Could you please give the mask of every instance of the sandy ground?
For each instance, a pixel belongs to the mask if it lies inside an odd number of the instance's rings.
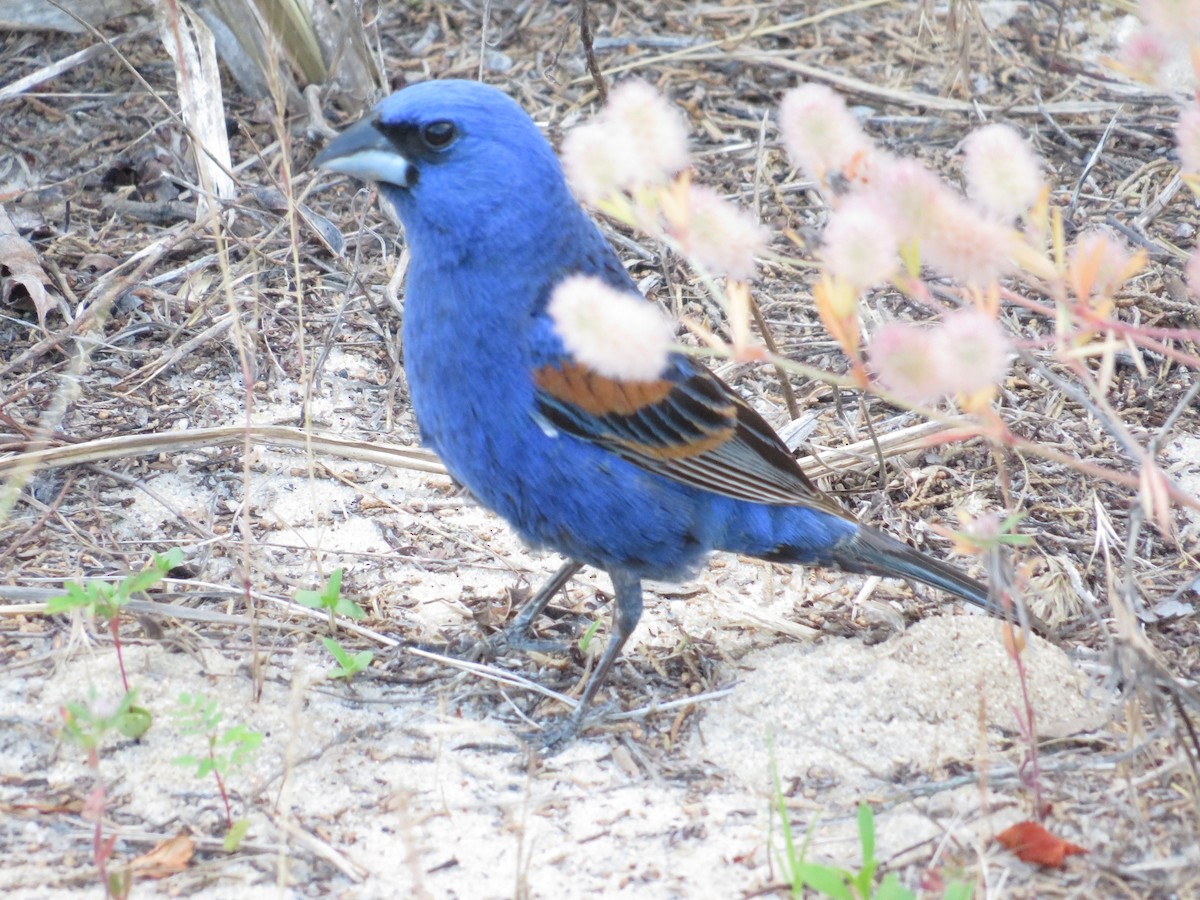
[[[127,627],[126,665],[142,706],[167,711],[183,691],[220,697],[226,724],[241,723],[266,736],[261,752],[229,778],[235,807],[253,823],[239,863],[208,847],[198,864],[166,881],[139,883],[135,894],[276,896],[281,883],[305,893],[386,898],[403,894],[458,897],[578,896],[630,887],[647,897],[736,896],[778,882],[779,822],[770,812],[772,747],[784,796],[801,831],[814,821],[811,857],[854,867],[860,859],[852,810],[862,801],[878,810],[879,858],[902,868],[916,858],[943,872],[989,870],[992,833],[1030,814],[1015,785],[1025,746],[1018,736],[1019,684],[995,621],[951,608],[871,646],[856,638],[782,641],[771,623],[793,607],[841,604],[860,581],[842,581],[721,557],[695,582],[655,595],[618,671],[622,699],[640,707],[689,695],[649,669],[692,645],[719,662],[706,678],[728,692],[697,707],[601,726],[547,761],[528,751],[531,723],[553,715],[555,707],[538,708],[530,694],[394,652],[388,678],[430,680],[412,687],[364,676],[347,686],[325,678],[331,662],[313,633],[262,633],[267,664],[262,700],[253,702],[246,637],[177,623],[151,641]],[[445,498],[445,478],[393,471],[368,483],[311,482],[277,453],[264,452],[250,494],[278,523],[269,546],[295,551],[312,546],[326,570],[341,564],[356,574],[350,592],[387,606],[394,591],[405,630],[461,632],[473,623],[461,596],[498,597],[515,581],[511,570],[493,565],[458,567],[451,573],[394,564],[379,524],[351,510],[376,488],[403,506]],[[59,707],[91,693],[114,700],[120,682],[114,652],[79,624],[65,648],[48,646],[62,632],[34,619],[24,640],[50,653],[31,652],[26,665],[40,676],[5,679],[0,695],[6,801],[85,794],[92,780],[82,753],[58,741]],[[113,740],[100,761],[121,856],[146,851],[151,835],[223,833],[223,816],[214,784],[171,762],[178,754],[202,750],[164,717],[142,740]],[[0,880],[8,897],[38,897],[95,889],[86,827],[11,812],[4,820],[5,843],[30,859],[64,860],[50,871],[36,864],[5,868]],[[1026,655],[1039,734],[1065,737],[1104,725],[1108,696],[1057,648],[1036,639]],[[552,567],[548,558],[527,555],[496,520],[467,502],[440,509],[435,530],[483,539],[505,563],[534,580]],[[131,533],[161,524],[162,503],[130,488],[122,527]],[[176,509],[204,508],[206,494],[184,491],[180,474],[167,471],[147,483]],[[569,591],[582,606],[596,606],[597,578],[585,577]],[[899,618],[899,605],[870,598],[876,619]],[[363,560],[371,561],[378,587],[362,589]],[[998,789],[978,784],[974,771],[993,773]]]
[[[252,703],[244,661],[209,647],[134,646],[126,658],[142,704],[161,710],[183,691],[219,694],[227,722],[240,722],[268,737],[260,754],[230,778],[237,806],[249,806],[248,862],[235,864],[218,853],[162,884],[138,884],[138,895],[209,890],[215,895],[275,896],[280,883],[369,897],[428,891],[431,896],[506,897],[527,889],[535,896],[574,896],[636,885],[640,896],[735,896],[773,883],[771,840],[779,848],[778,822],[770,816],[771,746],[792,814],[803,824],[817,817],[811,857],[853,867],[860,854],[848,810],[864,800],[879,809],[880,857],[899,866],[937,846],[933,865],[952,871],[987,866],[993,832],[1029,815],[1011,791],[1023,744],[1015,736],[1016,682],[993,623],[977,616],[937,617],[874,647],[844,640],[814,645],[787,644],[751,652],[720,672],[732,692],[703,708],[698,728],[668,755],[641,750],[636,730],[622,737],[589,737],[546,762],[532,760],[504,708],[481,716],[479,694],[494,694],[473,678],[443,679],[437,690],[359,682],[351,692],[322,678],[329,661],[313,641],[272,651],[262,702]],[[82,649],[43,681],[6,684],[0,702],[10,799],[85,791],[91,777],[79,753],[58,743],[56,709],[90,685],[101,692],[119,681],[110,650]],[[110,789],[113,820],[153,834],[170,834],[182,827],[220,834],[222,822],[214,786],[169,761],[181,752],[199,752],[164,722],[139,741],[119,741],[105,751],[100,770]],[[54,874],[29,866],[6,868],[0,883],[9,896],[64,894],[92,884],[87,831],[35,816],[6,818],[6,839],[32,857],[62,858]],[[1040,733],[1066,736],[1103,724],[1104,696],[1054,648],[1037,643],[1029,655]],[[954,776],[975,769],[998,772],[999,793]],[[666,628],[671,614],[655,609],[642,640]],[[705,602],[710,627],[720,629],[720,605]],[[126,838],[117,852],[134,852],[141,842]]]

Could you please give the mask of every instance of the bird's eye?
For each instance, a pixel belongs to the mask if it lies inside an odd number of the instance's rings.
[[[421,132],[422,138],[427,147],[433,150],[442,150],[446,148],[455,140],[458,135],[457,129],[452,122],[445,120],[438,120],[424,126]]]

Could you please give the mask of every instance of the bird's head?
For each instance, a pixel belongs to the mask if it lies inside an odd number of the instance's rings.
[[[514,100],[495,88],[463,79],[419,83],[402,89],[377,104],[371,113],[336,137],[314,160],[317,166],[377,184],[396,209],[412,243],[463,241],[475,244],[515,227],[528,231],[532,223],[551,221],[564,210],[579,211],[566,186],[556,156],[532,120]]]

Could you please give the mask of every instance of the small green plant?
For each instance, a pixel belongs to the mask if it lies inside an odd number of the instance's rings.
[[[94,766],[101,745],[106,735],[116,732],[126,737],[136,739],[144,735],[151,725],[152,719],[148,710],[136,704],[136,690],[127,691],[115,704],[106,704],[97,700],[94,689],[86,703],[68,703],[60,710],[63,723],[61,734],[64,739],[86,751],[89,757],[89,764]]]
[[[797,849],[792,835],[790,821],[777,769],[772,739],[768,736],[773,793],[772,804],[780,822],[784,845],[781,865],[787,877],[793,897],[801,897],[806,887],[833,900],[915,900],[915,894],[901,884],[896,873],[888,873],[876,887],[874,881],[879,864],[875,857],[875,824],[871,806],[861,803],[857,812],[858,829],[863,862],[860,870],[856,873],[844,868],[808,862],[806,856],[817,821],[815,816],[810,823],[801,846]],[[969,885],[956,881],[948,884],[942,896],[944,900],[970,900],[972,893]]]
[[[103,829],[107,799],[107,791],[100,772],[100,748],[107,736],[114,732],[129,738],[139,738],[150,728],[151,718],[147,710],[136,705],[136,691],[128,691],[114,703],[98,700],[93,689],[87,702],[68,703],[59,710],[63,724],[59,734],[63,740],[85,751],[94,781],[84,806],[83,817],[93,823],[93,857],[107,898],[126,898],[131,888],[133,878],[128,870],[110,871],[109,866],[117,836],[105,837]]]
[[[230,852],[236,850],[248,830],[249,821],[245,819],[233,820],[225,779],[230,771],[250,759],[262,743],[263,735],[240,724],[221,730],[222,713],[216,700],[203,695],[184,692],[179,696],[176,708],[171,712],[177,725],[183,735],[203,735],[207,741],[206,751],[199,755],[192,754],[182,755],[172,760],[173,764],[194,768],[198,780],[213,774],[225,809],[227,831],[224,843],[225,849]]]
[[[330,678],[343,678],[348,681],[368,668],[373,660],[374,654],[369,650],[363,650],[351,656],[335,638],[326,637],[322,639],[327,649],[339,664],[337,668],[330,670],[328,674]]]
[[[366,614],[359,605],[349,598],[343,598],[340,593],[344,568],[339,567],[331,573],[325,585],[320,591],[308,590],[298,590],[295,595],[296,601],[307,608],[325,610],[328,614],[330,629],[335,629],[335,615],[342,615],[354,620],[366,619]]]
[[[114,643],[124,688],[128,692],[130,688],[123,659],[119,630],[120,611],[133,595],[146,590],[159,582],[184,561],[183,550],[173,547],[164,554],[153,554],[151,561],[142,571],[129,575],[116,584],[98,580],[64,584],[65,594],[50,598],[47,603],[47,614],[59,614],[78,610],[83,611],[93,618],[99,617],[107,621]]]
[[[596,619],[578,639],[578,647],[582,653],[586,653],[591,642],[594,638],[601,625],[600,619]]]

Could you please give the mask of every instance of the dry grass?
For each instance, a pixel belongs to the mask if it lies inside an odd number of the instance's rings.
[[[41,868],[9,874],[11,890],[94,890],[89,827],[78,817],[87,779],[47,779],[58,763],[54,678],[86,659],[88,676],[105,681],[106,639],[29,611],[66,579],[109,576],[140,567],[152,549],[184,545],[190,562],[163,597],[187,614],[144,603],[127,629],[139,666],[163,652],[185,653],[236,704],[273,696],[288,751],[243,799],[264,816],[236,860],[205,844],[204,863],[174,889],[191,892],[293,879],[305,895],[349,891],[365,874],[348,840],[325,837],[332,819],[296,798],[305,761],[352,751],[360,763],[443,760],[457,716],[481,722],[453,751],[496,764],[525,806],[498,799],[495,828],[517,847],[516,880],[487,887],[488,895],[552,893],[520,836],[556,802],[537,791],[555,776],[591,788],[586,771],[616,772],[631,798],[667,785],[690,803],[720,807],[731,775],[691,744],[704,706],[651,711],[587,738],[570,776],[527,760],[511,733],[544,713],[533,695],[458,671],[432,658],[400,655],[377,666],[361,697],[339,693],[319,710],[350,725],[300,719],[326,686],[288,676],[283,660],[319,673],[321,625],[287,601],[339,564],[371,619],[340,637],[348,647],[459,643],[508,611],[502,586],[541,576],[497,522],[469,508],[420,453],[371,452],[363,442],[416,446],[416,429],[406,401],[393,277],[399,264],[393,226],[363,200],[320,190],[306,164],[322,142],[297,119],[280,130],[268,106],[225,95],[238,195],[219,229],[195,222],[185,136],[152,90],[172,105],[174,73],[155,36],[143,30],[37,89],[4,99],[0,202],[33,245],[73,320],[8,305],[0,322],[0,451],[63,446],[34,470],[0,533],[6,721],[0,782],[0,846]],[[1105,720],[1043,736],[1042,777],[1059,827],[1092,852],[1061,871],[1036,871],[988,846],[986,804],[1027,809],[1018,737],[996,753],[895,777],[887,802],[901,807],[959,789],[992,800],[953,813],[981,823],[979,846],[922,844],[892,860],[910,884],[931,867],[981,880],[978,896],[1187,896],[1199,894],[1197,735],[1200,640],[1195,609],[1200,515],[1177,509],[1175,541],[1142,524],[1135,492],[1054,463],[973,443],[918,450],[899,440],[882,479],[871,441],[918,423],[877,401],[793,383],[815,459],[839,474],[821,480],[865,516],[945,554],[925,523],[956,524],[955,511],[1018,508],[1037,544],[1017,561],[1042,601],[1068,621],[1063,638],[1096,688],[1121,697]],[[595,7],[597,60],[608,78],[640,76],[665,89],[690,115],[699,177],[757,209],[778,234],[816,235],[825,215],[816,193],[790,170],[765,116],[799,78],[825,79],[867,110],[868,129],[881,144],[956,176],[956,146],[982,114],[1024,129],[1047,162],[1071,231],[1104,225],[1150,251],[1151,266],[1120,295],[1119,316],[1138,325],[1191,330],[1175,351],[1200,355],[1200,309],[1183,289],[1179,270],[1200,222],[1167,154],[1178,99],[1119,82],[1100,66],[1113,13],[1031,7],[997,25],[965,3],[953,36],[935,10],[879,1],[838,8],[638,3]],[[480,13],[467,7],[388,5],[376,25],[392,86],[427,77],[477,77],[506,86],[557,140],[595,101],[571,7],[537,1]],[[1153,441],[1185,489],[1200,494],[1198,372],[1157,353],[1118,354],[1107,411],[1097,409],[1032,341],[1000,400],[1014,431],[1093,464],[1135,473],[1125,440]],[[724,686],[744,652],[808,625],[835,641],[892,636],[893,605],[807,584],[793,605],[701,634],[658,621],[617,684],[626,708]],[[810,303],[812,272],[767,266],[757,296],[779,352],[817,367],[845,367]],[[630,235],[614,235],[638,282],[677,312],[724,327],[683,266]],[[765,853],[697,824],[663,845],[695,843],[722,864],[721,890],[749,895],[776,885]],[[380,801],[399,817],[412,891],[470,893],[441,856],[415,852],[424,815],[381,784]],[[0,85],[95,42],[93,37],[0,34]],[[616,834],[627,883],[664,897],[671,861],[645,859],[617,809],[595,813],[592,834]],[[145,822],[114,803],[108,813],[129,857],[189,820],[186,810]],[[780,428],[792,418],[774,370],[742,368],[726,372]],[[503,661],[564,692],[584,677],[576,658]],[[586,581],[555,614],[566,627],[595,612],[597,591]],[[368,718],[376,703],[439,710],[383,729]],[[618,887],[593,866],[562,889],[579,894]],[[919,315],[902,296],[882,294],[867,315]],[[1005,311],[1016,331],[1048,333],[1051,326],[1016,308]],[[70,446],[123,434],[142,455],[130,459],[108,445]],[[688,587],[658,592],[663,607],[704,592]],[[347,438],[309,444],[279,425]],[[578,829],[558,864],[590,851]],[[67,835],[29,843],[30,822]],[[785,574],[755,568],[765,595]],[[369,541],[345,530],[366,522]],[[910,600],[906,617],[929,612]],[[136,770],[121,781],[136,794]]]

